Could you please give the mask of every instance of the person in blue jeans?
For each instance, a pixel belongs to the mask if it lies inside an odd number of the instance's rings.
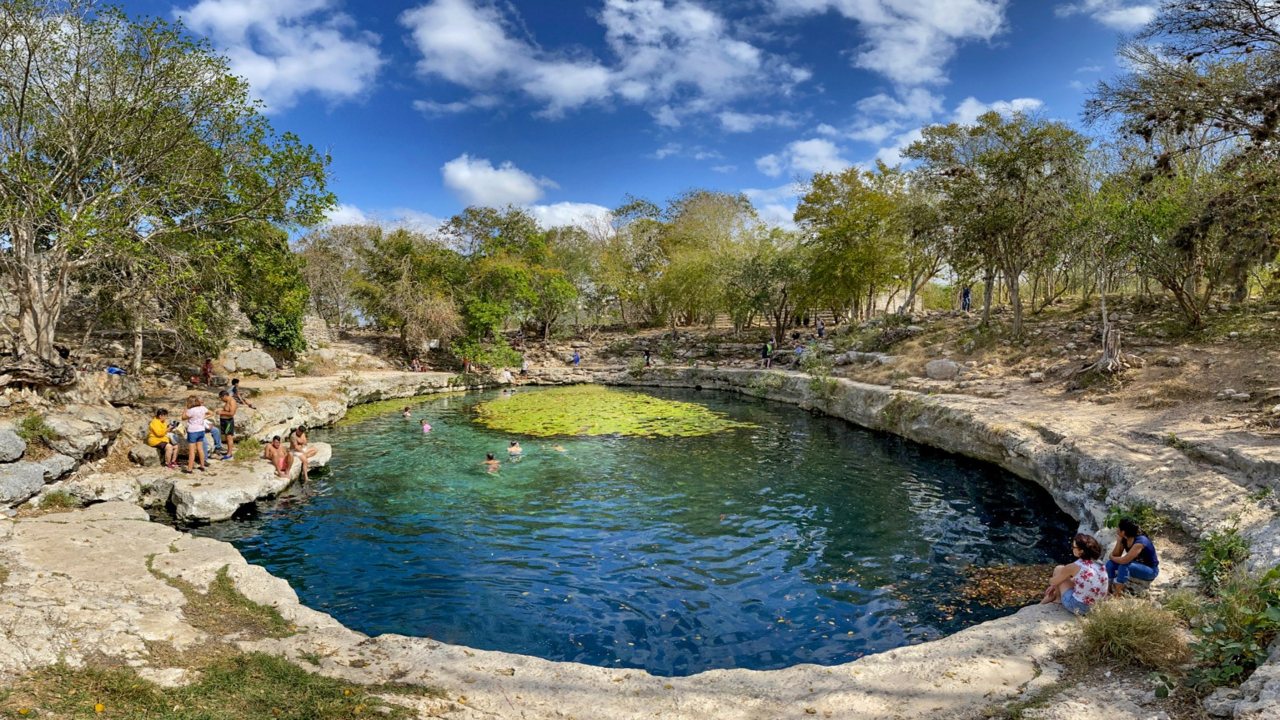
[[[1148,582],[1155,579],[1159,572],[1159,560],[1153,543],[1148,536],[1143,533],[1137,523],[1132,518],[1122,518],[1118,525],[1118,539],[1105,565],[1108,577],[1112,584],[1112,594],[1121,595],[1131,578]]]

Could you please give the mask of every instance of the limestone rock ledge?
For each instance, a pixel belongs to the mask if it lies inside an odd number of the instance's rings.
[[[192,523],[216,522],[230,519],[238,509],[257,500],[277,496],[300,478],[302,465],[294,463],[287,477],[280,477],[266,460],[255,460],[250,462],[211,461],[206,472],[183,473],[165,468],[157,468],[135,471],[93,474],[48,486],[45,492],[64,491],[86,504],[120,501],[147,507],[172,505],[175,517],[181,522]],[[325,443],[313,442],[317,452],[308,463],[309,469],[326,466],[332,457],[332,447]]]

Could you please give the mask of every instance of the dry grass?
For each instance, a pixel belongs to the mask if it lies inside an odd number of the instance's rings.
[[[296,634],[296,628],[283,618],[275,608],[254,602],[240,593],[229,576],[227,566],[220,569],[206,592],[202,593],[185,581],[165,575],[154,568],[153,557],[148,559],[148,568],[153,575],[181,591],[186,599],[182,613],[189,624],[218,638],[233,637],[240,639],[284,638]]]
[[[1091,610],[1082,623],[1082,635],[1075,651],[1085,659],[1095,661],[1115,661],[1121,663],[1133,663],[1157,670],[1171,670],[1185,663],[1191,657],[1179,617],[1146,599],[1134,598],[1114,598],[1106,601]]]

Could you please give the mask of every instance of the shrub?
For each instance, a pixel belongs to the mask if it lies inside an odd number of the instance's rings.
[[[1196,627],[1193,651],[1197,666],[1191,674],[1190,683],[1202,692],[1217,686],[1235,685],[1247,678],[1267,657],[1268,647],[1280,632],[1280,566],[1259,577],[1249,577],[1239,573],[1225,580],[1219,589],[1219,597],[1205,606]]]
[[[69,493],[63,490],[54,490],[43,495],[40,499],[39,509],[53,511],[70,509],[80,507],[81,504],[79,500]]]
[[[39,442],[46,442],[55,437],[55,433],[45,422],[44,418],[37,413],[30,413],[20,420],[15,431],[18,436],[28,443]]]
[[[1163,600],[1163,606],[1189,626],[1193,625],[1203,612],[1206,604],[1205,599],[1193,590],[1185,588],[1181,588],[1170,593]]]
[[[627,362],[627,371],[630,376],[634,378],[638,378],[644,375],[646,367],[644,359],[641,357],[636,357]]]
[[[1135,598],[1115,598],[1103,602],[1092,609],[1083,621],[1083,630],[1078,651],[1089,660],[1111,660],[1123,663],[1133,663],[1159,670],[1175,668],[1186,660],[1189,654],[1178,620],[1171,612],[1145,599]]]
[[[1247,542],[1233,526],[1226,529],[1213,532],[1201,541],[1199,557],[1195,565],[1196,571],[1206,592],[1211,595],[1216,594],[1221,584],[1231,577],[1235,571],[1250,556],[1250,550]]]
[[[1119,521],[1127,517],[1135,521],[1144,532],[1155,533],[1162,531],[1169,525],[1168,519],[1154,510],[1151,506],[1143,503],[1124,504],[1110,507],[1104,520],[1104,526],[1108,528],[1118,528]]]

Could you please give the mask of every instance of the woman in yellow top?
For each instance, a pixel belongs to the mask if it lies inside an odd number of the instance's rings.
[[[164,465],[172,470],[177,468],[176,462],[178,449],[169,436],[168,411],[163,408],[158,408],[153,419],[149,424],[147,444],[157,450]]]

